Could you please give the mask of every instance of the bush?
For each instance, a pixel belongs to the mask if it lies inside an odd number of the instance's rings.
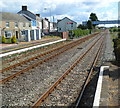
[[[118,38],[120,39],[120,31],[118,34]]]
[[[5,43],[12,43],[11,40],[11,38],[7,38]]]
[[[5,43],[6,41],[6,40],[5,36],[2,36],[2,43]]]
[[[81,36],[88,35],[89,34],[89,30],[76,29],[75,30],[71,30],[73,31],[74,37],[76,37],[76,38]]]
[[[117,61],[120,61],[120,39],[115,39],[113,40],[114,42],[114,51],[116,58]]]
[[[12,36],[11,38],[11,42],[14,43],[18,42],[17,41],[15,36]]]

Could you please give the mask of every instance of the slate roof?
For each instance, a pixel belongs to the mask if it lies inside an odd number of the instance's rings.
[[[67,19],[77,24],[78,23],[72,20],[67,17],[65,17],[62,19],[57,21],[60,22],[65,19]]]
[[[36,15],[33,13],[27,10],[26,11],[22,10],[17,13],[20,14],[26,15],[30,18],[34,20],[36,20]]]
[[[23,22],[31,22],[28,20],[24,17],[19,15],[20,14],[14,13],[4,12],[0,12],[0,20],[3,21],[10,21]]]

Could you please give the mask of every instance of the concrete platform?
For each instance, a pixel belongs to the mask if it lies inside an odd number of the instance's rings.
[[[110,67],[109,68],[109,69],[106,70],[106,68],[103,72],[102,79],[101,88],[100,88],[100,84],[98,88],[100,89],[97,89],[96,88],[96,92],[93,105],[93,108],[100,107],[116,107],[118,108],[120,106],[119,102],[120,104],[120,100],[119,96],[120,97],[119,88],[120,84],[119,86],[120,75],[119,73],[120,71],[120,67],[118,63],[116,62],[108,62],[104,64]],[[100,92],[100,98],[98,95]],[[99,84],[99,82],[97,83]]]
[[[31,43],[29,47],[29,45],[24,45],[21,47],[19,49],[19,46],[17,50],[15,47],[10,47],[7,51],[6,49],[4,53],[2,52],[1,51],[0,57],[4,57],[10,55],[23,52],[33,49],[42,47],[48,45],[49,45],[60,42],[67,40],[65,39],[58,39],[54,40],[49,41],[51,42],[45,41],[45,43],[42,43],[42,42],[38,44],[33,45],[35,44],[33,42],[31,47]],[[25,46],[25,47],[24,48],[24,46]]]
[[[5,43],[1,44],[0,45],[0,53],[4,53],[12,51],[17,49],[21,49],[27,47],[35,46],[37,44],[41,44],[54,41],[57,40],[61,39],[59,38],[44,38],[40,40],[38,40],[27,42],[20,42],[17,44],[3,44]]]

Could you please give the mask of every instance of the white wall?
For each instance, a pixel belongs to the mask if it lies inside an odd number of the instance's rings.
[[[54,23],[50,22],[50,32],[54,31],[53,24]]]
[[[44,19],[43,22],[43,29],[48,29],[49,28],[49,24],[47,20]]]

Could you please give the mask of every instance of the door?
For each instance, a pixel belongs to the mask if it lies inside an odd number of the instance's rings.
[[[39,40],[39,30],[36,30],[36,39]]]
[[[31,40],[34,40],[34,30],[31,30],[30,33]]]
[[[16,37],[18,40],[18,31],[16,31]]]

